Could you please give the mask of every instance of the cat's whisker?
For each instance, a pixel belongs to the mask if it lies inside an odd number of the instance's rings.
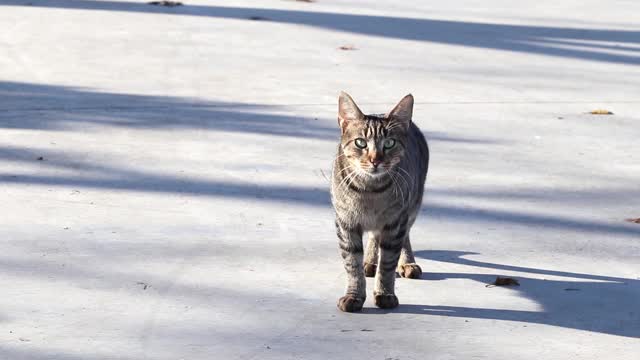
[[[347,166],[342,168],[339,172],[342,173],[346,171],[347,170],[351,169],[355,167],[354,165],[349,165]]]
[[[409,184],[405,178],[403,177],[401,173],[400,173],[394,169],[393,173],[397,175],[404,183],[407,187],[408,188],[410,188]]]
[[[354,169],[348,173],[343,179],[337,187],[341,187],[343,184],[347,184],[348,187],[355,179],[359,174],[358,175],[358,170],[357,166],[353,165],[350,165],[342,169],[343,170]]]
[[[397,183],[396,178],[393,173],[394,172],[390,172],[388,173],[391,179],[394,183],[395,184],[394,186],[394,190],[396,194],[397,197],[397,190],[396,188],[398,184]]]
[[[413,181],[411,175],[404,169],[400,167],[397,167],[397,169],[401,170],[408,176],[406,177],[410,182],[411,180],[411,185],[410,185],[402,174],[398,173],[398,174],[402,176],[402,177],[407,183],[407,185],[409,189],[413,188]]]
[[[339,169],[335,170],[334,168],[334,175],[340,175],[340,177],[343,177],[345,172],[351,167],[349,166],[345,167],[343,167]]]
[[[397,187],[398,187],[397,183],[392,173],[389,173],[391,179],[394,183],[394,187],[393,188],[394,194],[397,199],[398,196]]]
[[[346,154],[342,153],[343,154],[338,154],[334,159],[334,163],[338,158],[345,157],[346,157]]]
[[[397,187],[401,194],[401,197],[400,195],[402,202],[402,208],[406,207],[405,206],[404,192],[402,190],[401,186],[396,182]],[[392,178],[393,179],[394,179],[393,175]]]
[[[344,186],[348,186],[348,185],[353,178],[353,173],[350,173],[349,176],[344,179],[339,186],[340,187]]]
[[[350,172],[342,179],[342,181],[338,184],[338,188],[342,186],[347,180],[355,174],[355,170],[354,170]]]
[[[359,168],[356,166],[354,171],[353,172],[354,175],[352,176],[348,182],[347,187],[351,186],[356,179],[359,175],[362,176],[362,175],[366,176],[370,175],[367,172],[363,171]]]
[[[410,176],[410,175],[405,169],[401,167],[398,167],[396,168],[402,171],[406,174],[408,175],[406,176]]]
[[[354,175],[349,182],[348,181],[347,187],[351,186],[354,180],[356,179],[357,175],[357,173],[355,177]],[[354,172],[355,174],[355,171]]]

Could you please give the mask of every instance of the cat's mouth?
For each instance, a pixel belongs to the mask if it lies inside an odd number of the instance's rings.
[[[382,176],[387,173],[387,170],[381,167],[370,167],[366,169],[365,168],[365,173],[369,176],[375,178]]]
[[[375,167],[368,164],[363,164],[361,163],[356,165],[357,173],[362,177],[366,179],[377,179],[384,176],[384,175],[388,174],[389,170],[384,164],[380,164],[380,165]]]

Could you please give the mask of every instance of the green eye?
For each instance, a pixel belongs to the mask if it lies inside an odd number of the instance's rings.
[[[385,139],[383,145],[384,149],[390,149],[394,147],[396,143],[397,142],[393,139]]]
[[[363,149],[367,147],[367,143],[365,139],[361,138],[358,138],[354,140],[355,144],[358,148]]]

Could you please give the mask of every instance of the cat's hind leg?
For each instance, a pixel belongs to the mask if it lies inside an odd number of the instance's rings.
[[[409,235],[407,234],[406,238],[401,251],[400,258],[398,262],[397,271],[399,275],[405,278],[417,279],[421,278],[422,274],[421,268],[415,261],[414,255],[411,247]]]

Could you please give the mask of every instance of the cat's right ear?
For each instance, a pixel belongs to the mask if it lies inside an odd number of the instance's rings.
[[[345,130],[347,125],[351,122],[360,120],[364,118],[364,115],[355,103],[353,99],[345,92],[341,92],[339,98],[339,103],[338,122],[343,134]]]

